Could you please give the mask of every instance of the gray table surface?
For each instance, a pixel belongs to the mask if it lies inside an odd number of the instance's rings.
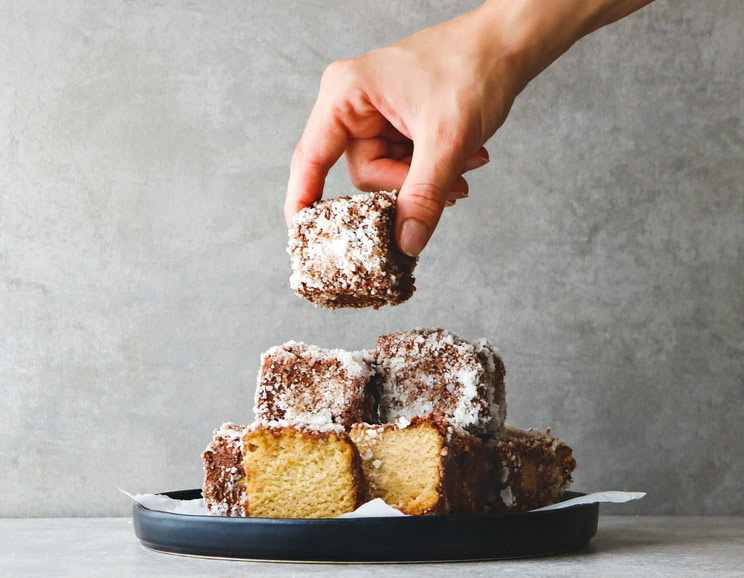
[[[370,564],[296,564],[209,560],[161,554],[143,549],[134,535],[131,519],[122,518],[80,519],[0,519],[0,576],[294,576],[379,576],[382,571],[385,577],[424,575],[434,577],[465,573],[469,576],[513,575],[522,577],[541,576],[634,576],[738,576],[744,576],[744,517],[658,517],[600,516],[599,532],[587,549],[574,553],[542,558],[502,561],[432,564],[391,564],[383,566]]]

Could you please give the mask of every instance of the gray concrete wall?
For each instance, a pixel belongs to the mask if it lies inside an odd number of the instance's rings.
[[[581,42],[527,88],[490,146],[492,163],[471,176],[471,198],[448,211],[418,267],[418,291],[410,302],[392,310],[327,312],[315,309],[291,294],[281,209],[292,149],[301,132],[325,64],[338,58],[362,53],[454,15],[475,2],[286,2],[0,2],[0,516],[125,515],[130,507],[115,486],[139,492],[200,486],[200,453],[222,420],[249,421],[259,353],[290,338],[345,348],[369,347],[380,333],[420,326],[444,326],[468,338],[487,336],[501,348],[507,366],[510,421],[515,425],[548,427],[574,446],[578,462],[574,488],[646,490],[648,498],[613,513],[743,513],[744,439],[744,128],[743,124],[744,10],[741,1],[663,1]],[[328,180],[331,197],[351,190],[342,164]]]

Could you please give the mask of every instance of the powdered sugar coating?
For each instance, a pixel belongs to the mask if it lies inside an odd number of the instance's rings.
[[[402,254],[392,240],[396,193],[383,191],[325,200],[300,211],[294,216],[290,225],[288,250],[293,271],[289,284],[296,293],[317,306],[332,309],[343,307],[379,307],[386,304],[398,304],[410,298],[415,288],[412,274],[417,259]]]
[[[262,355],[255,399],[254,411],[258,420],[267,423],[284,421],[290,424],[310,426],[319,429],[333,423],[347,428],[354,423],[371,418],[374,402],[367,390],[374,371],[370,351],[347,351],[339,349],[325,349],[295,341],[290,341],[282,345],[270,348]]]
[[[445,418],[455,425],[475,434],[484,434],[498,430],[503,426],[506,410],[503,362],[496,351],[484,339],[472,344],[443,329],[418,329],[378,337],[375,359],[378,379],[380,417],[383,422],[389,422],[401,417],[410,418],[431,414]]]

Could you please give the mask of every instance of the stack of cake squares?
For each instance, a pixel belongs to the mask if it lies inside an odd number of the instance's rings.
[[[505,426],[506,407],[503,362],[495,349],[484,340],[470,343],[443,329],[419,329],[380,336],[373,350],[351,352],[338,349],[324,349],[292,341],[268,350],[262,356],[255,398],[256,421],[247,427],[224,423],[203,455],[205,467],[204,498],[210,512],[217,515],[271,517],[333,517],[351,511],[369,499],[379,498],[408,515],[495,513],[526,510],[558,501],[570,482],[575,464],[570,447],[549,435]]]
[[[484,340],[468,342],[443,329],[417,329],[380,336],[372,349],[361,351],[321,348],[291,340],[262,354],[255,395],[255,421],[246,427],[228,423],[219,428],[203,454],[205,475],[203,492],[206,507],[214,515],[284,518],[328,518],[352,511],[368,500],[379,498],[408,515],[487,514],[524,511],[558,501],[568,487],[575,464],[571,448],[549,434],[506,426],[505,369],[498,351]],[[415,290],[413,272],[417,260],[401,253],[393,241],[396,193],[378,192],[322,201],[296,214],[289,229],[289,251],[293,272],[290,283],[297,294],[316,306],[326,308],[395,306],[409,299]]]

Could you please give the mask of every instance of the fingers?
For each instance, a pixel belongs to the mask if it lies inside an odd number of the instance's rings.
[[[411,162],[410,170],[398,196],[396,214],[396,240],[401,251],[411,256],[417,256],[424,248],[437,224],[451,192],[457,189],[459,193],[467,194],[467,184],[459,174],[464,162],[459,158],[453,147],[451,149],[424,142],[416,145]]]
[[[463,173],[479,168],[490,162],[489,153],[484,147],[481,147],[474,156],[466,160],[461,171]],[[403,157],[400,160],[410,165],[412,157],[410,154],[409,156]]]
[[[489,154],[485,147],[481,147],[474,155],[466,160],[463,167],[463,172],[467,172],[481,167],[490,162]]]
[[[410,158],[413,147],[412,143],[408,142],[391,143],[382,138],[371,138],[369,139],[353,139],[348,141],[345,156],[350,177],[354,185],[359,189],[365,191],[392,190],[400,190],[409,170]]]
[[[466,180],[460,175],[454,182],[450,191],[447,195],[447,201],[455,201],[469,197],[469,186]]]
[[[290,167],[290,174],[284,208],[285,218],[289,226],[293,215],[321,198],[326,177],[330,169],[342,154],[347,142],[347,132],[342,120],[337,116],[332,107],[319,98],[310,116],[303,134],[294,152]]]
[[[410,143],[412,142],[410,137],[402,133],[391,124],[387,121],[386,121],[380,132],[380,136],[389,142],[396,143]]]
[[[445,208],[447,208],[455,205],[457,200],[460,200],[468,197],[468,193],[460,190],[452,190],[448,195],[445,204]],[[468,185],[466,181],[460,177],[460,178],[464,184],[463,190],[467,191]],[[454,187],[458,185],[453,185]]]
[[[370,139],[349,139],[345,155],[348,171],[351,179],[356,188],[363,191],[394,190],[401,190],[403,184],[410,168],[413,146],[411,142],[397,143],[392,143],[380,138]],[[464,178],[458,176],[455,180],[447,197],[447,201],[454,201],[468,197],[469,186]],[[466,161],[463,173],[469,165],[476,165],[481,166],[488,162],[488,154],[485,148],[481,148],[474,156]]]

